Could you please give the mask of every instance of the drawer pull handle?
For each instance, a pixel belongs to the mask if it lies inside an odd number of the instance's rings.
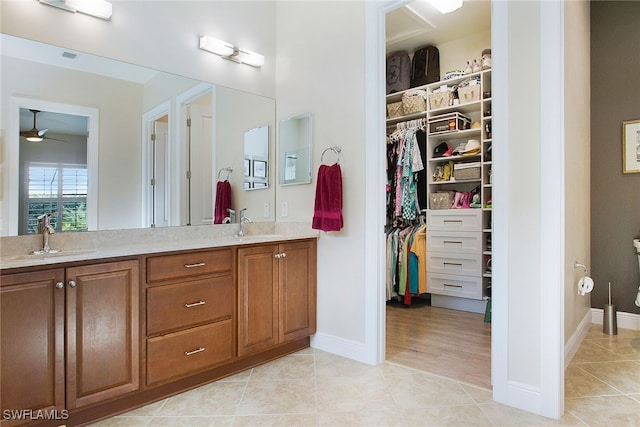
[[[459,263],[443,262],[443,263],[446,267],[447,265],[449,266],[453,266],[462,267],[462,265],[463,264]]]
[[[190,268],[206,266],[204,262],[198,262],[200,263],[189,264],[185,264],[184,267],[186,268]]]
[[[201,300],[200,301],[193,303],[186,303],[185,306],[186,308],[190,308],[203,305],[205,304],[205,301]]]
[[[205,351],[205,348],[203,347],[201,347],[196,350],[190,351],[188,351],[184,352],[186,356],[188,356],[201,352]]]
[[[462,224],[463,221],[461,220],[446,220],[445,218],[444,223],[451,223]]]
[[[462,245],[463,242],[461,241],[448,241],[446,240],[442,242],[445,244],[455,244]]]
[[[443,285],[446,287],[463,288],[463,286],[461,285],[455,285],[444,283]]]

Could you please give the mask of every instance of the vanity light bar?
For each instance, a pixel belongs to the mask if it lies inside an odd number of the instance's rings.
[[[255,52],[235,46],[229,43],[213,37],[204,35],[200,37],[199,44],[199,48],[218,55],[225,59],[233,61],[237,63],[243,63],[258,68],[264,65],[265,61],[264,56]]]
[[[106,20],[110,20],[112,13],[112,3],[104,0],[39,0],[40,3],[59,8],[73,13],[78,12],[82,13]]]

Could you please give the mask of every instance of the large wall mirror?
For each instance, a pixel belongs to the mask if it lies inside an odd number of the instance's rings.
[[[312,114],[306,113],[281,120],[279,124],[279,181],[280,185],[306,184],[311,182],[311,163],[312,125]]]
[[[45,211],[58,211],[55,221],[59,231],[100,230],[207,224],[212,224],[216,181],[222,177],[231,183],[233,209],[246,208],[253,220],[274,220],[274,216],[264,216],[265,204],[274,205],[276,193],[272,187],[260,192],[243,192],[244,139],[246,130],[265,126],[270,138],[275,126],[275,100],[268,98],[130,64],[2,34],[1,81],[1,118],[4,146],[2,176],[4,197],[0,200],[2,220],[0,236],[32,233],[34,229],[32,216]],[[271,146],[265,157],[269,164],[275,163],[274,150]],[[43,135],[42,140],[26,141],[34,131]]]

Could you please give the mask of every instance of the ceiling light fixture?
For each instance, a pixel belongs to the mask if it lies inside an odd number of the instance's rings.
[[[426,0],[441,13],[444,14],[452,12],[462,7],[463,0]]]
[[[225,59],[233,61],[237,63],[243,63],[258,68],[264,65],[265,59],[263,55],[243,48],[240,48],[229,43],[213,37],[204,35],[200,37],[199,48],[218,55]]]
[[[40,3],[62,9],[73,13],[78,12],[106,20],[110,20],[112,13],[112,3],[104,0],[39,0]]]

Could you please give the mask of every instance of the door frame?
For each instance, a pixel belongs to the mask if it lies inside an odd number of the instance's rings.
[[[496,401],[549,417],[560,418],[564,410],[564,325],[564,283],[561,276],[564,250],[564,213],[554,209],[564,198],[564,181],[552,183],[544,175],[541,179],[540,217],[550,224],[541,237],[538,248],[544,255],[540,275],[540,288],[536,298],[542,298],[541,309],[530,322],[537,322],[539,334],[535,339],[543,341],[534,357],[539,369],[534,375],[539,382],[535,384],[523,384],[515,378],[524,368],[515,354],[522,349],[509,330],[509,320],[518,304],[510,304],[509,281],[513,273],[509,273],[510,255],[508,235],[510,230],[509,215],[510,209],[509,184],[510,174],[516,173],[508,167],[508,138],[514,131],[507,120],[494,121],[494,160],[502,159],[507,162],[501,167],[494,166],[494,183],[500,179],[503,184],[494,185],[493,198],[501,203],[494,203],[494,262],[492,296],[493,304],[491,349],[493,396]],[[405,0],[392,0],[381,3],[367,2],[365,6],[366,31],[365,76],[366,95],[365,104],[365,141],[373,141],[365,145],[366,166],[365,170],[366,194],[365,209],[365,283],[376,283],[365,291],[365,334],[368,358],[373,364],[385,361],[385,248],[383,228],[385,223],[384,207],[385,203],[384,184],[384,147],[374,141],[384,141],[385,132],[385,13],[410,2]],[[541,143],[548,144],[562,140],[564,106],[553,101],[553,97],[564,91],[564,71],[562,65],[548,72],[542,68],[550,63],[563,63],[564,8],[560,2],[540,2],[540,49],[548,63],[539,65],[541,76],[554,84],[541,85],[540,101],[543,108],[539,126],[545,129]],[[492,37],[494,86],[493,111],[507,114],[509,107],[509,38],[512,32],[511,3],[498,0],[492,0]],[[556,176],[564,173],[564,158],[560,156],[550,165]]]
[[[173,165],[171,134],[172,128],[171,101],[166,101],[143,114],[142,121],[142,187],[142,198],[141,221],[142,227],[150,227],[151,223],[150,216],[151,209],[156,209],[153,205],[153,192],[156,189],[150,186],[150,182],[153,169],[152,165],[155,160],[152,154],[152,149],[151,136],[154,130],[153,125],[155,121],[164,116],[168,116],[168,132],[169,136],[168,149],[166,153],[168,166]],[[167,200],[171,201],[171,186],[167,186]],[[171,211],[169,211],[169,221],[171,224]],[[168,175],[170,171],[168,170],[164,172]]]

